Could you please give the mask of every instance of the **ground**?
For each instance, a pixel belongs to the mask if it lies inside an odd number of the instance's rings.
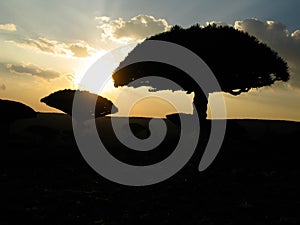
[[[14,121],[7,130],[2,132],[0,167],[0,224],[47,224],[51,225],[70,224],[86,225],[95,224],[119,225],[124,224],[260,224],[300,224],[300,175],[298,139],[300,132],[300,124],[295,122],[259,120],[229,120],[223,145],[216,159],[208,169],[202,172],[197,171],[206,137],[201,138],[195,155],[181,171],[169,179],[159,184],[142,187],[131,187],[117,184],[107,180],[93,171],[81,156],[73,136],[71,118],[63,114],[40,114],[36,118]],[[149,133],[147,126],[149,119],[143,118],[131,118],[132,130],[145,139]],[[105,137],[108,144],[114,142],[110,132],[109,117],[97,119],[98,127],[105,131],[101,135]],[[117,143],[112,151],[122,159],[134,163],[137,155],[123,154]],[[166,140],[161,154],[154,154],[140,159],[146,163],[149,158],[164,157],[171,153],[166,148],[173,145]],[[168,138],[173,141],[177,133],[178,124],[168,121],[171,134]]]

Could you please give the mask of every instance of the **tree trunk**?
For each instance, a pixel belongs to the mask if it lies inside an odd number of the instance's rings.
[[[207,116],[207,112],[208,98],[208,94],[205,94],[201,91],[197,91],[199,92],[195,92],[194,101],[193,100],[194,106],[194,112],[196,107],[196,109],[199,117],[199,120],[206,120]]]
[[[196,170],[198,170],[199,162],[201,161],[202,157],[207,145],[210,136],[211,126],[211,120],[207,120],[208,97],[209,94],[205,94],[201,91],[195,91],[194,102],[194,111],[197,110],[197,112],[199,120],[200,129],[200,133],[197,145],[197,147],[193,156],[191,160],[191,167]]]

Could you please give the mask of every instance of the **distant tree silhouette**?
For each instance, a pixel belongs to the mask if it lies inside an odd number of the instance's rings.
[[[258,39],[242,31],[237,30],[232,27],[224,26],[211,25],[204,27],[197,25],[191,26],[190,28],[184,29],[176,25],[169,31],[154,35],[146,40],[160,40],[172,42],[188,48],[202,58],[211,69],[216,77],[223,91],[234,95],[238,95],[244,92],[248,92],[252,88],[257,88],[273,84],[276,81],[288,81],[289,75],[287,63],[265,44],[258,41]],[[172,80],[177,83],[188,93],[195,92],[194,103],[201,119],[206,119],[207,101],[208,93],[204,93],[194,81],[186,74],[181,70],[172,66],[156,62],[143,62],[132,64],[119,70],[131,57],[135,58],[135,53],[143,44],[143,42],[133,49],[115,71],[113,75],[114,84],[116,87],[126,85],[135,80],[147,76],[160,76]],[[158,87],[157,90],[170,89],[170,87]],[[134,86],[146,86],[143,82]]]
[[[45,103],[49,106],[53,107],[62,111],[68,114],[68,115],[72,115],[72,108],[75,92],[77,92],[78,98],[79,103],[82,108],[82,111],[80,117],[75,119],[81,120],[85,120],[104,116],[110,114],[116,113],[118,110],[116,106],[109,100],[105,98],[95,94],[85,91],[65,89],[66,90],[61,90],[53,93],[48,96],[41,99],[41,102]]]

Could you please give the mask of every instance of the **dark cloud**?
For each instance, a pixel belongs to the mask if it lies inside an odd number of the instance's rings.
[[[26,39],[10,40],[12,41],[9,41],[14,43],[18,46],[28,48],[32,48],[46,53],[58,55],[69,56],[79,57],[82,58],[90,56],[93,53],[97,51],[86,43],[81,41],[77,43],[69,43],[59,42],[54,40],[50,40],[46,38],[38,37],[40,38],[34,39]]]
[[[32,64],[19,64],[21,65],[6,64],[6,68],[10,71],[9,72],[17,74],[24,74],[39,77],[48,80],[54,79],[60,77],[62,74],[56,71],[49,69],[45,69]]]

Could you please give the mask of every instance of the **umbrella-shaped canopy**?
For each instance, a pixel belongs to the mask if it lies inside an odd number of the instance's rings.
[[[265,44],[260,42],[253,36],[229,26],[221,26],[211,25],[204,27],[196,25],[186,29],[175,26],[169,31],[158,34],[147,39],[148,40],[161,40],[175,43],[187,48],[200,56],[211,69],[216,77],[223,91],[236,95],[248,91],[252,88],[257,88],[272,84],[276,81],[287,81],[289,76],[287,63],[274,51]],[[198,90],[193,83],[184,72],[172,66],[155,62],[140,62],[128,66],[120,70],[116,69],[113,75],[114,83],[116,87],[126,85],[139,78],[147,76],[161,76],[172,80],[181,85],[183,89],[189,92]],[[128,59],[133,58],[136,53],[143,43],[136,46],[119,66],[120,68],[125,64]],[[181,57],[176,55],[173,57]],[[163,88],[168,90],[168,87]]]
[[[116,113],[118,110],[116,106],[109,100],[105,98],[87,91],[73,90],[61,90],[53,93],[48,96],[41,99],[41,102],[45,103],[49,106],[53,107],[62,111],[72,116],[72,109],[74,97],[76,92],[77,100],[77,104],[79,104],[83,111],[80,114],[80,118],[76,119],[85,120],[100,117],[110,114]]]
[[[222,91],[227,92],[233,95],[238,95],[243,92],[247,92],[252,88],[257,88],[273,84],[276,81],[288,81],[289,75],[287,63],[274,51],[265,44],[258,41],[258,39],[244,32],[228,26],[223,26],[211,25],[204,27],[195,25],[189,28],[184,29],[176,25],[169,31],[158,34],[147,39],[148,40],[158,40],[171,42],[182,46],[194,52],[209,66],[219,83]],[[197,108],[202,107],[202,117],[206,117],[207,101],[207,95],[210,93],[203,93],[199,85],[194,82],[191,77],[181,70],[173,66],[162,63],[149,61],[136,63],[125,66],[140,53],[139,51],[145,42],[142,42],[133,49],[115,71],[113,75],[114,84],[116,87],[126,85],[131,86],[130,82],[149,76],[160,76],[171,80],[180,85],[182,89],[188,92],[195,92],[194,102]],[[158,87],[151,85],[151,81],[142,80],[142,83],[134,82],[133,87],[144,86],[146,82],[148,86],[152,86],[158,90],[169,89],[173,90],[173,87],[158,85]],[[174,57],[182,57],[179,55],[174,55]]]

